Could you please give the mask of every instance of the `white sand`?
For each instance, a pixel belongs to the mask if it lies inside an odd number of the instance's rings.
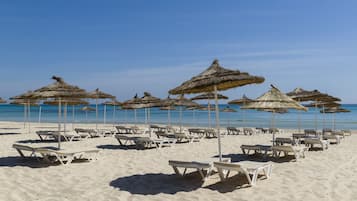
[[[344,139],[340,145],[331,145],[327,151],[308,151],[306,158],[295,162],[273,162],[273,170],[272,177],[268,180],[259,180],[256,187],[241,188],[240,184],[245,182],[235,176],[225,183],[220,183],[217,173],[202,185],[198,174],[193,174],[184,178],[176,177],[168,163],[169,159],[190,160],[205,159],[217,155],[217,139],[206,139],[198,143],[185,144],[178,144],[170,148],[143,150],[125,150],[119,147],[116,139],[111,137],[90,139],[77,142],[65,142],[61,145],[66,149],[77,148],[86,149],[101,148],[97,161],[92,162],[76,163],[66,166],[47,165],[42,162],[21,159],[16,151],[11,147],[14,142],[21,141],[36,145],[52,145],[56,147],[56,143],[39,143],[35,141],[39,138],[34,134],[34,130],[49,129],[37,127],[56,127],[56,124],[39,124],[32,125],[32,134],[28,134],[22,123],[0,122],[0,200],[8,201],[39,200],[104,200],[178,200],[182,201],[195,200],[253,200],[272,200],[276,201],[291,200],[357,200],[357,135],[353,135]],[[254,136],[227,136],[222,139],[223,153],[231,157],[234,161],[242,158],[240,144],[270,144],[271,136],[261,134]],[[23,134],[4,135],[3,133],[16,133],[18,132]],[[3,129],[5,128],[21,128],[19,129]]]

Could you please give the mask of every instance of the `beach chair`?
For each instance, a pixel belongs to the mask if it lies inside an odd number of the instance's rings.
[[[339,144],[341,140],[342,137],[338,135],[334,135],[330,133],[325,133],[324,135],[323,133],[322,139],[325,140],[329,140],[330,143],[334,142],[335,144]]]
[[[138,149],[141,149],[152,148],[153,146],[159,149],[165,146],[169,146],[169,147],[173,145],[177,142],[177,140],[172,138],[159,139],[155,139],[148,137],[136,137],[138,138],[134,139],[134,142]]]
[[[292,145],[296,144],[295,140],[291,139],[293,138],[288,138],[279,137],[275,138],[275,144],[277,145],[281,145],[288,144]]]
[[[307,147],[313,148],[315,144],[316,145],[320,145],[322,149],[323,150],[328,149],[329,141],[330,140],[323,140],[319,138],[305,138],[304,142]]]
[[[341,130],[344,134],[344,136],[351,136],[352,134],[351,130]]]
[[[215,129],[208,128],[210,129],[205,129],[205,134],[206,138],[217,138],[218,137],[216,132]]]
[[[227,135],[239,135],[239,133],[242,132],[238,129],[234,127],[227,127]]]
[[[90,161],[95,160],[98,158],[96,157],[99,152],[99,150],[93,150],[73,151],[75,152],[70,151],[60,150],[56,150],[45,148],[36,148],[34,153],[38,153],[41,154],[44,160],[51,163],[60,162],[60,164],[64,165],[68,165],[69,164],[74,160],[80,160],[85,159]]]
[[[252,128],[243,128],[243,134],[246,135],[253,135],[255,133]]]
[[[173,169],[177,176],[185,176],[187,172],[187,169],[193,169],[197,171],[200,175],[203,181],[204,181],[211,175],[213,167],[213,160],[205,161],[199,161],[201,162],[195,161],[185,161],[169,160],[169,165],[172,166]],[[222,160],[225,162],[230,162],[230,158],[223,158]],[[182,174],[179,169],[183,169],[183,170]]]
[[[135,140],[139,137],[127,136],[120,134],[115,134],[115,137],[118,141],[121,146],[135,145]]]
[[[36,133],[39,137],[41,141],[43,141],[54,140],[54,139],[53,135],[55,131],[36,131]]]
[[[218,162],[214,162],[214,167],[217,168],[221,181],[225,181],[229,176],[230,172],[234,171],[240,173],[242,173],[247,178],[249,186],[253,186],[255,185],[259,175],[260,174],[264,175],[266,179],[270,178],[270,177],[272,170],[272,165],[268,163],[251,162],[245,161],[243,162],[234,163]]]
[[[26,145],[18,144],[13,144],[12,147],[18,152],[20,156],[24,158],[31,157],[38,157],[40,156],[36,155],[36,149],[41,148],[53,149],[54,150],[58,148],[54,147],[34,147]],[[30,154],[25,154],[25,152],[30,152]]]
[[[79,128],[75,128],[74,130],[79,136],[80,134],[81,139],[82,138],[88,139],[86,138],[100,137],[101,135],[102,134],[98,132],[94,129],[87,129]]]
[[[300,146],[284,145],[282,146],[272,146],[273,156],[277,158],[279,158],[282,152],[283,154],[284,152],[284,156],[288,156],[290,152],[291,153],[292,153],[296,161],[300,158],[305,158],[305,152],[308,150],[307,147]]]
[[[63,142],[64,141],[71,142],[76,140],[77,141],[82,139],[82,136],[74,132],[70,133],[65,133],[56,131],[52,134],[52,138],[53,137],[55,141],[58,141],[59,136]]]
[[[269,153],[270,152],[272,151],[271,147],[273,146],[267,145],[241,145],[240,147],[243,153],[243,154],[248,155],[249,155],[252,150],[254,153],[255,154],[263,154],[264,157],[267,157]]]

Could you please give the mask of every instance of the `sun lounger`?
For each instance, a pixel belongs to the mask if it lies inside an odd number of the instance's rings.
[[[351,130],[341,130],[344,134],[344,136],[351,136],[352,134]]]
[[[302,146],[282,145],[284,146],[274,146],[272,147],[273,155],[274,156],[277,158],[279,158],[282,152],[283,154],[284,152],[284,156],[288,156],[290,152],[291,153],[293,154],[296,160],[298,160],[300,158],[305,158],[305,151],[307,151],[307,148]]]
[[[65,164],[70,164],[73,160],[78,159],[85,159],[92,160],[96,159],[96,156],[99,151],[100,150],[89,150],[77,151],[71,152],[73,151],[59,150],[54,147],[33,147],[25,145],[17,144],[13,144],[13,148],[17,150],[21,157],[34,157],[39,158],[40,156],[47,162],[54,163],[52,162],[57,162],[57,161],[64,165]],[[25,155],[24,151],[30,152],[30,155]]]
[[[294,145],[295,143],[295,142],[292,138],[288,138],[279,137],[275,138],[275,145],[282,145],[287,144]]]
[[[339,144],[341,140],[342,137],[338,135],[329,134],[325,133],[324,135],[323,133],[322,139],[327,140],[329,140],[330,143],[334,142],[335,144]]]
[[[205,134],[206,138],[217,138],[218,137],[216,131],[213,129],[205,129]]]
[[[330,140],[322,140],[318,138],[305,138],[304,142],[306,146],[310,146],[308,147],[313,148],[314,145],[320,145],[322,149],[323,150],[328,149],[329,141]]]
[[[202,162],[194,161],[185,161],[169,160],[169,165],[173,168],[175,173],[180,176],[184,176],[186,175],[187,169],[194,169],[198,171],[203,181],[205,181],[211,174],[213,166],[213,162],[215,161],[200,161]],[[226,158],[222,160],[226,162],[230,162],[230,158]],[[182,173],[180,172],[179,168],[183,168],[184,169]]]
[[[218,162],[214,162],[214,167],[217,168],[221,181],[225,181],[229,176],[230,172],[234,171],[240,173],[244,174],[246,177],[250,186],[252,186],[256,185],[257,177],[258,179],[259,174],[263,174],[267,180],[270,176],[272,171],[272,165],[268,163],[251,162],[245,161],[244,162],[234,163]]]
[[[152,147],[161,148],[165,146],[171,146],[177,142],[177,141],[178,140],[169,138],[159,139],[153,139],[149,137],[125,136],[126,135],[116,134],[115,137],[118,141],[120,145],[124,146],[129,145],[134,145],[139,149],[151,148]]]
[[[99,133],[94,129],[87,129],[79,128],[75,128],[74,130],[77,134],[81,136],[81,138],[87,138],[100,137],[101,135],[101,133]]]
[[[251,150],[252,152],[253,150],[254,154],[263,154],[264,157],[266,157],[272,149],[271,150],[271,146],[267,145],[241,145],[241,147],[240,147],[243,153],[243,154],[248,155],[249,155]]]
[[[253,135],[255,133],[252,128],[243,128],[243,134],[246,135]]]
[[[239,135],[239,133],[242,132],[238,129],[234,127],[227,127],[227,135]]]
[[[39,137],[41,141],[52,140],[54,140],[53,133],[54,135],[55,131],[36,131],[36,133]]]
[[[135,140],[139,137],[127,136],[120,134],[116,134],[115,137],[118,141],[121,146],[134,145],[135,145]]]

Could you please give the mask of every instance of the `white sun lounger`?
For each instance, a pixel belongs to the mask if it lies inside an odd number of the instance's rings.
[[[245,161],[243,162],[234,163],[218,162],[214,162],[214,167],[217,168],[221,181],[225,181],[228,178],[231,171],[236,171],[236,172],[244,174],[246,177],[250,186],[254,186],[260,173],[264,175],[266,179],[270,178],[271,173],[272,169],[272,165],[268,163],[264,163],[254,162]]]
[[[312,149],[314,145],[319,145],[321,146],[322,150],[328,149],[329,141],[330,140],[322,140],[318,138],[305,138],[304,143],[305,141],[305,145],[311,147]]]
[[[293,153],[294,157],[295,157],[296,161],[300,158],[305,158],[305,153],[308,149],[307,147],[299,146],[285,145],[281,145],[283,146],[274,146],[272,147],[273,155],[274,156],[278,158],[280,157],[281,153],[284,153],[284,156],[288,156],[290,154],[288,153]]]
[[[198,171],[203,181],[205,181],[211,174],[213,166],[213,162],[215,161],[185,161],[169,160],[169,165],[173,167],[175,174],[181,176],[185,176],[187,171],[187,169],[194,169]],[[227,159],[222,159],[226,162],[230,162],[230,158],[225,158]],[[180,168],[184,169],[183,170],[182,174],[179,169]]]
[[[85,159],[92,160],[96,159],[96,155],[98,154],[99,150],[90,150],[74,151],[58,150],[57,151],[55,147],[33,147],[25,145],[17,144],[13,144],[13,148],[17,150],[21,157],[34,157],[38,158],[41,156],[47,162],[51,162],[51,163],[59,161],[62,164],[70,164],[73,160],[78,159]],[[25,151],[31,152],[29,156],[25,155]]]

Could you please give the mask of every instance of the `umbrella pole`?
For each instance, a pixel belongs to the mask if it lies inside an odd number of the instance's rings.
[[[298,110],[298,131],[300,134],[301,130],[301,110]],[[298,101],[300,104],[300,99]]]
[[[88,111],[85,111],[86,115],[86,123],[88,123]]]
[[[333,130],[337,129],[336,128],[336,119],[335,121],[336,117],[335,119],[336,113],[334,113],[333,116]]]
[[[180,111],[179,115],[180,115],[179,119],[180,123],[180,133],[182,133],[182,106],[180,106]]]
[[[208,120],[209,128],[211,128],[211,112],[210,105],[210,101],[208,98]]]
[[[96,131],[98,128],[98,98],[96,98]]]
[[[72,129],[74,129],[74,125],[75,115],[75,109],[73,104],[72,107]]]
[[[216,126],[218,138],[218,145],[219,159],[220,163],[222,161],[221,144],[220,126],[219,121],[219,113],[218,102],[217,91],[217,87],[218,86],[214,85],[214,90],[215,102],[215,106],[216,122]]]
[[[134,110],[134,118],[135,124],[134,124],[136,127],[137,123],[137,112],[135,108]]]
[[[66,134],[66,130],[67,118],[67,102],[65,102],[64,109],[64,134]]]
[[[112,119],[113,127],[115,126],[115,112],[116,108],[115,110],[115,105],[113,105],[113,115]]]
[[[168,124],[170,127],[171,123],[171,119],[170,110],[168,110]]]
[[[103,119],[104,122],[102,123],[106,124],[106,105],[104,105],[104,118],[103,116],[104,120]]]
[[[39,117],[38,122],[41,123],[41,118],[42,106],[40,104],[39,109]]]
[[[272,143],[273,141],[273,147],[275,144],[275,127],[274,123],[275,119],[275,111],[273,111],[272,114],[272,120],[271,125],[273,133],[273,138]]]
[[[246,111],[247,110],[243,110],[243,127],[245,127]],[[245,106],[245,101],[243,101],[243,106]]]
[[[196,124],[196,119],[195,114],[195,110],[192,110],[193,114],[193,121],[194,127]]]
[[[147,108],[144,109],[145,113],[145,124],[147,124]]]
[[[325,109],[324,105],[322,105],[323,109],[322,108],[323,114],[323,130],[326,126],[325,125],[325,117],[326,119],[325,114]]]
[[[61,139],[61,134],[60,136],[61,128],[61,98],[59,98],[58,107],[58,149],[60,149]]]
[[[26,128],[27,116],[27,104],[26,103],[22,104],[24,105],[24,130]]]
[[[317,132],[317,104],[315,100],[315,129]]]
[[[31,116],[31,107],[29,99],[28,101],[28,133],[30,133],[31,125],[30,127],[31,122],[30,124],[31,118],[30,120]]]

